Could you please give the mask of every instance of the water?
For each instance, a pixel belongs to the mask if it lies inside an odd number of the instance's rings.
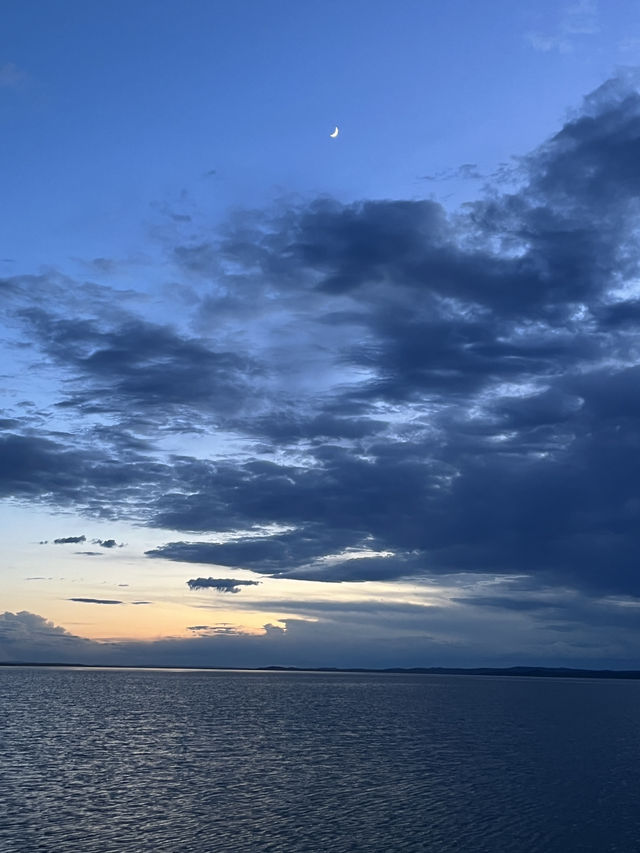
[[[227,851],[332,851],[463,853],[585,853],[640,852],[640,682],[435,676],[0,668],[0,853],[223,853]]]

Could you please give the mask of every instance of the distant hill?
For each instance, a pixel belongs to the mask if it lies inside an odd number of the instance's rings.
[[[368,673],[377,674],[458,675],[516,677],[626,679],[640,679],[640,670],[603,670],[555,667],[538,667],[516,666],[506,668],[492,667],[459,668],[441,667],[418,667],[404,668],[400,667],[380,668],[295,667],[275,665],[255,668],[243,667],[224,667],[157,665],[144,665],[49,663],[26,662],[0,662],[0,667],[37,667],[121,669],[171,669],[264,672]]]

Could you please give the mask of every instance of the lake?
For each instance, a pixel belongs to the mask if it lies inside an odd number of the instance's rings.
[[[640,851],[640,681],[380,674],[354,674],[0,667],[0,852],[7,853],[218,853],[222,851],[347,851],[457,853],[599,853]]]

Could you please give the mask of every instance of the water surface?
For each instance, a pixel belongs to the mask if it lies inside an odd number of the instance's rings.
[[[432,853],[599,853],[640,851],[640,682],[629,681],[406,675],[0,668],[0,852],[7,853],[219,853],[226,851],[369,851],[428,851]]]

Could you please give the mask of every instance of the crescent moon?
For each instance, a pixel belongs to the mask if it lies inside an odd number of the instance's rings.
[[[336,126],[334,131],[333,132],[329,134],[331,138],[335,138],[337,137],[339,132],[339,128]]]

